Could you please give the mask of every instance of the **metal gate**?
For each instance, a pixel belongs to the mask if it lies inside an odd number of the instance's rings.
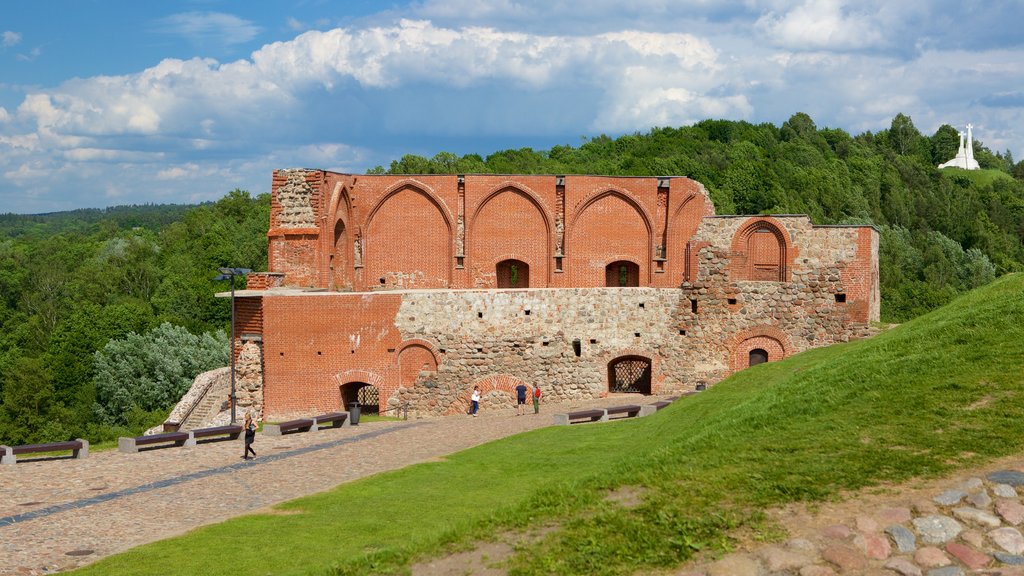
[[[357,399],[361,407],[361,413],[379,414],[379,391],[375,386],[367,385],[359,389],[357,393]]]
[[[609,366],[609,393],[634,393],[651,394],[651,377],[652,369],[650,360],[639,356],[622,357],[614,361]]]

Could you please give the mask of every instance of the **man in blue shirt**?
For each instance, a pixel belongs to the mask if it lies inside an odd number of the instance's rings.
[[[517,416],[525,414],[525,408],[528,388],[524,383],[520,383],[520,384],[516,386],[517,402]]]

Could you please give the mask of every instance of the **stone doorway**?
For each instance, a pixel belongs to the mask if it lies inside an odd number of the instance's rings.
[[[606,266],[606,287],[639,287],[639,265],[629,261],[616,261]]]
[[[768,353],[766,350],[759,348],[754,348],[749,353],[749,357],[748,366],[755,366],[755,365],[768,362]]]
[[[353,382],[341,386],[340,391],[342,410],[348,410],[352,402],[359,402],[363,414],[380,414],[379,399],[379,392],[376,387],[364,382]]]
[[[511,259],[499,262],[496,266],[496,278],[497,288],[529,288],[529,265],[519,260]]]
[[[651,395],[652,364],[650,359],[640,356],[624,356],[610,362],[608,367],[609,393],[639,393],[647,395]]]

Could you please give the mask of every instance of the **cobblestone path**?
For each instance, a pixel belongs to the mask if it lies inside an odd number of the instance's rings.
[[[129,455],[115,451],[93,452],[86,460],[62,459],[25,462],[0,468],[0,574],[34,575],[72,568],[127,549],[299,497],[322,491],[358,478],[428,460],[528,430],[551,425],[553,412],[634,402],[640,399],[619,397],[578,404],[543,407],[541,415],[514,416],[513,410],[483,414],[479,417],[458,416],[402,422],[364,422],[357,426],[277,437],[257,436],[255,447],[259,458],[243,462],[241,441],[206,443],[195,447],[156,449]]]

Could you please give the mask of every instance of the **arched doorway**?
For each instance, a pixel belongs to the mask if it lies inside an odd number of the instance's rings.
[[[616,261],[606,266],[606,287],[635,287],[639,286],[639,265],[629,261]]]
[[[342,410],[348,410],[352,402],[359,402],[361,408],[361,412],[365,414],[379,414],[380,410],[379,405],[379,392],[376,387],[364,382],[352,382],[341,386],[340,391]]]
[[[754,348],[749,353],[749,357],[748,366],[755,366],[755,365],[768,362],[768,353],[766,350],[759,348]]]
[[[625,356],[610,362],[608,368],[608,384],[610,393],[641,393],[647,395],[651,394],[652,366],[650,359],[639,356]]]
[[[496,280],[497,288],[529,288],[529,265],[519,260],[511,259],[500,261],[496,266]]]

